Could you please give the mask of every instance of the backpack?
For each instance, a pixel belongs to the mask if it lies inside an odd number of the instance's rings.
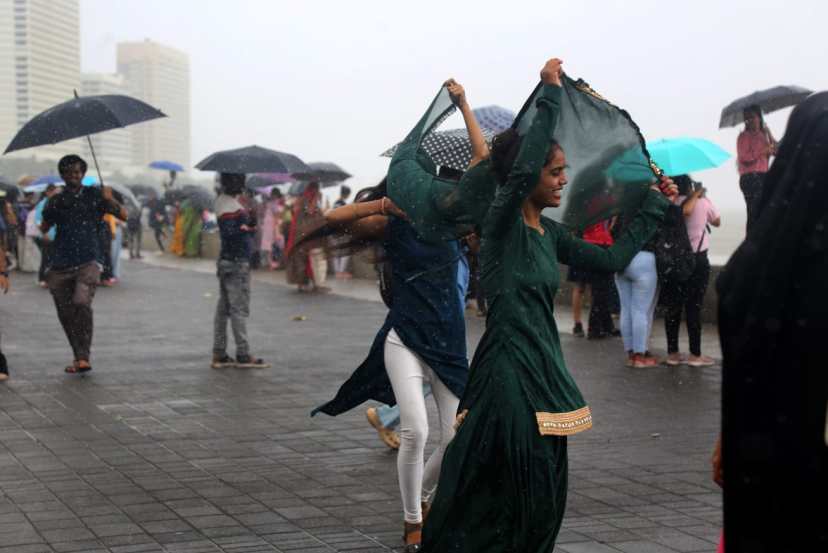
[[[670,206],[667,211],[663,225],[655,242],[654,251],[659,281],[667,283],[682,283],[687,281],[695,270],[696,254],[700,248],[704,237],[704,233],[695,251],[690,243],[682,209],[678,206]]]

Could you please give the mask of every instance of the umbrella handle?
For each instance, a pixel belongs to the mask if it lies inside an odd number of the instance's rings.
[[[86,136],[93,159],[101,187],[103,187],[104,183],[99,166],[93,145],[91,139],[89,135]],[[76,89],[73,90],[75,98],[79,98],[79,96]]]

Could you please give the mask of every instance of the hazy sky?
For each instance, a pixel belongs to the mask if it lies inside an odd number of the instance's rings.
[[[495,104],[517,110],[538,80],[538,70],[549,56],[561,57],[570,76],[585,78],[598,92],[630,112],[649,140],[680,136],[704,137],[734,153],[737,129],[717,130],[720,109],[736,97],[777,84],[797,84],[817,90],[828,89],[828,3],[822,0],[750,1],[521,1],[396,1],[139,0],[81,0],[83,71],[114,71],[116,42],[149,38],[189,53],[192,76],[192,151],[194,163],[215,150],[256,144],[297,154],[306,161],[332,160],[355,175],[351,182],[356,189],[376,183],[384,174],[388,160],[377,155],[402,138],[416,122],[444,79],[453,76],[466,86],[472,107]],[[728,162],[721,168],[694,175],[708,185],[711,197],[725,209],[743,206],[734,163]],[[767,117],[773,133],[781,138],[788,111]]]

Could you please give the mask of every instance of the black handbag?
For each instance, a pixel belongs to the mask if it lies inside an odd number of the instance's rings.
[[[678,206],[670,206],[665,216],[665,220],[654,248],[658,277],[661,282],[670,283],[682,283],[687,281],[694,272],[696,263],[696,255],[700,249],[704,238],[704,232],[696,250],[693,249],[689,239],[682,209]]]

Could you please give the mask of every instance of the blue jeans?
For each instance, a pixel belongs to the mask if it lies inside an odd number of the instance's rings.
[[[637,254],[626,268],[615,276],[616,285],[618,289],[621,306],[620,328],[624,344],[625,350],[640,353],[646,352],[652,327],[653,317],[656,304],[658,281],[656,267],[655,256],[652,252],[642,251]]]
[[[377,408],[377,413],[381,423],[385,427],[391,430],[395,430],[399,426],[400,420],[400,412],[398,404],[393,406],[383,405]],[[431,394],[431,388],[430,384],[423,385],[423,393],[426,398]]]

